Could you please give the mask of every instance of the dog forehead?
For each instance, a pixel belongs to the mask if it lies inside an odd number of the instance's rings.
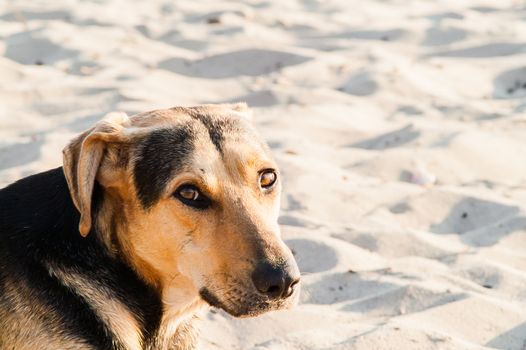
[[[153,130],[142,138],[136,148],[134,156],[133,167],[133,178],[139,199],[144,207],[149,207],[159,198],[163,191],[165,186],[176,173],[178,169],[183,169],[188,162],[195,148],[195,131],[192,127],[192,125],[184,125],[165,127]]]
[[[154,111],[149,114],[138,115],[135,119],[134,126],[146,126],[153,129],[147,133],[139,140],[134,152],[133,177],[139,199],[144,208],[152,206],[161,196],[170,180],[180,172],[193,165],[217,159],[232,158],[233,153],[237,159],[248,153],[246,149],[251,148],[256,152],[255,146],[260,153],[264,149],[264,145],[248,121],[234,115],[230,115],[228,111],[199,107],[187,108],[177,107],[169,110]]]

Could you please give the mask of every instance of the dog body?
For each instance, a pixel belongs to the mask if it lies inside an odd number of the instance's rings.
[[[78,233],[79,215],[70,198],[67,184],[61,167],[53,170],[23,179],[0,192],[1,234],[0,257],[1,261],[0,280],[0,349],[140,349],[139,335],[147,343],[154,344],[162,341],[157,339],[162,315],[161,297],[155,289],[149,286],[128,266],[105,251],[95,234],[83,238]],[[94,202],[100,201],[100,191],[95,191]]]
[[[259,141],[245,115],[248,111],[244,105],[210,105],[190,108],[176,108],[140,114],[130,118],[113,114],[71,142],[64,150],[64,166],[20,180],[0,191],[0,349],[138,349],[195,349],[197,337],[194,322],[199,311],[209,305],[220,308],[235,316],[251,316],[291,306],[297,299],[298,270],[291,253],[279,238],[278,215],[280,185],[276,166],[265,144]]]

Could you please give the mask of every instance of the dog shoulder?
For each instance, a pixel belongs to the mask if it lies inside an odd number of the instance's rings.
[[[94,238],[82,238],[77,232],[79,216],[71,201],[62,169],[58,168],[26,178],[0,190],[0,238],[5,242],[0,247],[0,344],[0,348],[25,349],[131,349],[141,349],[141,317],[136,315],[137,307],[129,309],[126,299],[137,300],[140,296],[128,297],[126,289],[115,290],[119,282],[133,280],[132,286],[140,285],[131,273],[109,258],[96,243]]]
[[[33,349],[95,350],[97,348],[71,330],[64,321],[64,315],[41,301],[34,289],[23,280],[7,277],[3,272],[0,281],[0,349],[34,350]]]

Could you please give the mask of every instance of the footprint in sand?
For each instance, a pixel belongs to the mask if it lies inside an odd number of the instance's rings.
[[[179,58],[173,58],[160,62],[158,66],[163,69],[169,70],[179,74],[194,77],[217,79],[231,78],[241,76],[257,76],[272,73],[286,67],[300,64],[310,60],[310,57],[290,53],[281,51],[260,49],[248,49],[210,56],[200,59],[192,61],[186,60]]]
[[[57,61],[78,55],[78,51],[69,49],[54,43],[46,38],[41,38],[38,31],[32,31],[28,32],[18,33],[7,37],[5,40],[5,57],[22,64],[31,65],[53,64]]]
[[[510,206],[491,201],[470,197],[466,197],[455,204],[447,215],[438,223],[431,226],[430,230],[435,233],[448,233],[455,232],[461,234],[493,223],[507,217],[511,217],[519,212],[519,208],[514,206]]]
[[[434,290],[415,285],[410,285],[391,288],[384,293],[375,294],[364,298],[344,306],[341,310],[365,314],[372,316],[393,316],[418,312],[440,305],[466,298],[466,294],[461,294],[449,293],[442,290]]]
[[[467,37],[467,32],[461,29],[453,27],[448,27],[437,26],[429,28],[426,32],[426,36],[421,45],[428,46],[433,46],[448,45],[464,39]]]
[[[382,293],[399,288],[398,286],[392,283],[379,281],[377,277],[366,278],[354,273],[348,272],[336,272],[338,273],[326,274],[314,277],[302,287],[302,303],[320,304],[324,305],[356,300],[376,294]]]
[[[249,106],[254,107],[268,107],[277,105],[282,102],[279,95],[275,91],[271,90],[261,90],[255,91],[242,96],[237,97],[233,99],[225,101],[219,101],[220,104],[224,102],[229,103],[242,102],[246,102]]]
[[[464,15],[460,14],[461,13],[446,11],[448,12],[442,12],[434,14],[427,16],[427,18],[431,19],[431,20],[439,22],[445,19],[461,20],[464,19]]]
[[[27,143],[22,143],[10,145],[6,147],[0,149],[0,170],[2,170],[14,167],[23,165],[39,160],[41,153],[41,148],[45,141],[41,138],[40,139]]]
[[[350,147],[357,148],[372,150],[381,150],[391,148],[399,147],[409,143],[417,139],[420,135],[420,131],[414,128],[413,125],[407,125],[400,129],[395,130],[370,139],[369,139],[350,145]]]
[[[393,219],[411,228],[425,230],[440,234],[446,234],[451,233],[462,234],[488,226],[516,216],[520,211],[519,207],[487,199],[469,196],[459,193],[441,190],[430,190],[388,205],[389,212],[393,214]]]
[[[338,88],[338,90],[352,95],[359,96],[368,96],[372,95],[377,91],[379,87],[376,81],[369,72],[360,72],[351,76],[346,83],[342,86]]]
[[[349,39],[372,40],[391,41],[395,41],[403,38],[408,35],[408,31],[398,28],[387,30],[377,30],[355,31],[343,32],[330,37],[337,38]]]
[[[526,334],[526,322],[524,322],[495,337],[486,343],[485,346],[497,349],[526,349],[526,343],[524,339],[524,335]]]
[[[4,21],[17,22],[23,19],[27,21],[38,20],[69,20],[71,16],[71,12],[64,10],[42,11],[35,11],[25,10],[23,11],[13,11],[9,12],[2,16],[0,16],[0,20]]]
[[[430,54],[426,56],[451,57],[482,58],[505,56],[509,56],[524,53],[526,50],[526,45],[522,43],[497,42],[488,44],[460,49],[441,51]]]
[[[526,96],[526,67],[522,67],[504,71],[497,76],[496,76],[493,83],[494,87],[493,93],[493,97],[498,99],[502,99],[524,97]]]
[[[308,273],[314,273],[326,271],[336,267],[339,261],[335,250],[331,247],[320,242],[313,241],[306,239],[291,239],[286,241],[287,244],[293,251],[301,272]]]
[[[497,222],[465,233],[462,237],[463,242],[473,246],[482,247],[488,247],[497,244],[506,249],[507,252],[512,252],[520,255],[524,252],[522,247],[526,246],[526,217],[523,213],[506,220]]]

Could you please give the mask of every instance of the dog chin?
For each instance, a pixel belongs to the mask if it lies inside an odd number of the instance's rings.
[[[257,297],[249,298],[244,302],[240,301],[236,303],[222,301],[215,295],[206,288],[202,288],[200,291],[201,298],[211,306],[217,308],[221,309],[232,316],[240,318],[253,317],[257,316],[270,311],[274,311],[289,308],[297,304],[297,293],[289,298],[284,300],[271,301],[266,299],[261,300]]]

